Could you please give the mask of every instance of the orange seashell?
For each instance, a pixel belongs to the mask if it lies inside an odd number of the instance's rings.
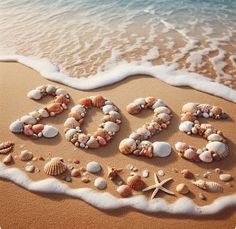
[[[48,105],[47,105],[46,109],[51,113],[52,112],[56,114],[58,114],[62,112],[63,110],[63,109],[60,103],[52,103]]]
[[[116,122],[116,120],[114,116],[109,115],[105,115],[102,120],[104,122],[111,121],[112,122]]]
[[[94,134],[95,137],[99,136],[105,139],[109,136],[108,132],[101,128],[98,128],[96,132]]]
[[[151,107],[156,101],[157,100],[153,97],[146,97],[145,100],[147,104],[148,107]]]
[[[107,144],[106,140],[102,137],[101,136],[97,136],[98,143],[101,145],[106,145]]]
[[[71,101],[63,95],[62,94],[58,96],[55,97],[57,98],[53,101],[56,103],[66,104],[66,105]]]
[[[83,98],[79,100],[79,104],[80,104],[86,107],[91,107],[92,105],[92,100],[89,98]]]
[[[132,189],[127,185],[122,185],[117,188],[117,192],[119,193],[121,197],[125,198],[131,196],[132,194]]]
[[[73,118],[78,121],[82,119],[82,118],[81,114],[80,114],[76,112],[71,112],[67,115],[70,117],[74,117]]]
[[[136,191],[140,191],[144,188],[145,184],[141,179],[141,176],[137,175],[133,175],[135,176],[131,176],[127,178],[127,183],[129,186],[130,187]]]
[[[93,106],[98,107],[100,107],[104,105],[106,100],[100,95],[97,95],[92,98],[92,102]]]
[[[42,124],[36,124],[32,126],[32,128],[33,132],[38,134],[39,133],[44,129],[44,125]]]
[[[127,105],[126,109],[128,113],[132,114],[136,114],[140,112],[142,108],[140,107],[142,106],[137,105],[134,103],[129,103],[131,104]]]

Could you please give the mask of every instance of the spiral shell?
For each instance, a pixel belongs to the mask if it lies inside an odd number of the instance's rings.
[[[49,175],[54,176],[59,175],[63,173],[67,170],[67,166],[64,162],[62,158],[56,157],[54,158],[53,158],[48,162],[45,164],[44,168],[44,172]]]

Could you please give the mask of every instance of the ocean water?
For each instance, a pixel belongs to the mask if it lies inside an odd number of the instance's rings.
[[[200,0],[196,1],[190,0],[148,0],[144,1],[140,0],[129,1],[125,0],[63,0],[52,1],[46,0],[0,0],[0,55],[11,55],[15,54],[26,57],[32,56],[40,58],[46,58],[60,69],[61,73],[74,78],[90,77],[102,72],[110,71],[121,64],[128,63],[142,65],[150,64],[155,66],[163,64],[167,66],[175,65],[177,69],[181,69],[191,72],[196,72],[235,89],[236,85],[236,0]]]

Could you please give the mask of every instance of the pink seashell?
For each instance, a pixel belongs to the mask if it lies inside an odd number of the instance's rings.
[[[32,129],[34,133],[38,134],[38,133],[42,132],[43,128],[44,130],[44,125],[42,124],[36,124],[32,126]]]
[[[12,163],[13,162],[13,158],[11,154],[9,154],[3,159],[3,163],[7,165]]]
[[[73,169],[71,172],[71,176],[73,177],[77,177],[80,176],[80,172],[79,169]]]
[[[24,127],[24,131],[23,131],[26,136],[32,136],[33,134],[32,125],[25,125]]]
[[[106,140],[102,137],[101,136],[97,136],[98,143],[101,145],[106,145],[107,144]]]

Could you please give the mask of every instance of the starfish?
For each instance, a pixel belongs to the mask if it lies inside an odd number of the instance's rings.
[[[158,177],[156,173],[154,173],[154,178],[155,184],[148,187],[142,190],[143,192],[148,191],[154,189],[156,189],[153,192],[152,197],[151,195],[151,199],[153,199],[155,197],[159,190],[161,190],[166,193],[171,195],[175,195],[176,194],[163,187],[163,185],[172,180],[173,180],[172,178],[168,178],[160,182]]]

